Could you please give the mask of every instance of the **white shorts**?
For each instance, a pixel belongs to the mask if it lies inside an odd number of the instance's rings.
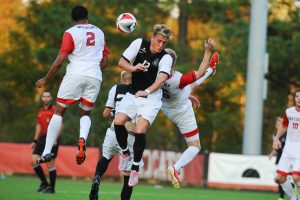
[[[150,124],[151,125],[155,119],[160,109],[162,104],[161,99],[161,94],[162,96],[161,90],[159,90],[154,93],[149,95],[148,96],[147,98],[139,97],[137,98],[133,95],[128,92],[123,98],[116,110],[116,113],[123,113],[127,115],[132,121],[136,123],[137,120],[139,116],[140,116],[147,120]]]
[[[187,142],[192,141],[199,140],[199,133],[195,116],[192,106],[191,102],[187,101],[185,105],[183,107],[173,108],[169,108],[163,105],[162,108],[163,113],[172,121],[176,124],[182,134],[186,140]]]
[[[121,155],[122,153],[120,146],[118,144],[115,133],[114,128],[115,127],[111,127],[107,129],[107,130],[104,141],[102,145],[102,156],[109,160],[110,159],[116,154],[117,154]],[[128,147],[131,154],[133,156],[133,146],[135,140],[135,136],[129,132],[127,141],[128,143]],[[131,161],[130,159],[125,170],[126,171],[131,171],[131,168],[133,161],[133,157],[132,157]],[[140,166],[143,166],[143,162],[142,160]]]
[[[286,154],[283,153],[278,164],[277,174],[284,175],[282,176],[294,175],[292,174],[299,175],[300,177],[300,158],[291,158],[284,155]]]
[[[93,107],[98,95],[101,85],[101,81],[97,79],[91,77],[79,75],[78,75],[69,74],[65,75],[61,84],[59,88],[56,101],[57,101],[57,103],[64,107],[68,107],[68,106],[77,102],[77,101],[81,101],[79,106],[85,110],[92,110]]]

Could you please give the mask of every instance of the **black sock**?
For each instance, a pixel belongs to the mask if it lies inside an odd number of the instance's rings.
[[[98,161],[95,173],[95,176],[100,176],[101,178],[106,171],[109,164],[112,159],[108,160],[108,159],[102,156],[100,160]]]
[[[55,184],[57,175],[56,169],[57,168],[53,167],[51,168],[50,168],[48,172],[49,172],[50,186],[54,189],[55,188]]]
[[[127,143],[128,133],[124,125],[114,125],[115,128],[116,138],[118,142],[119,146],[120,146],[123,152],[123,154],[130,154],[129,149],[128,149],[125,151],[123,151],[123,150],[127,148]]]
[[[278,191],[280,196],[280,198],[284,198],[285,192],[284,194],[284,190],[283,190],[281,185],[279,183],[278,187]]]
[[[135,141],[133,146],[134,158],[134,162],[139,163],[142,158],[143,153],[145,148],[146,142],[146,138],[144,133],[140,134],[136,134],[135,132]],[[133,164],[131,169],[137,171],[139,171],[139,167],[140,166]]]
[[[133,187],[128,186],[129,176],[124,176],[124,180],[123,187],[121,193],[121,200],[130,200],[131,195],[133,190]]]
[[[43,170],[41,166],[39,165],[34,165],[33,168],[35,172],[40,179],[42,183],[47,184],[48,184],[48,183]]]

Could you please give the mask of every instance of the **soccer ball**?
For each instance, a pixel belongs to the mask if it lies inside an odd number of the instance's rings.
[[[119,31],[126,33],[130,33],[134,31],[136,27],[137,23],[136,18],[130,13],[123,13],[119,15],[116,21],[116,25]]]

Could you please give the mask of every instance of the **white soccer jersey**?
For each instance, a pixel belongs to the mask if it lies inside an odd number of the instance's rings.
[[[296,110],[296,107],[291,107],[286,110],[285,115],[283,121],[283,125],[286,126],[287,126],[287,133],[285,146],[283,150],[283,155],[284,153],[286,157],[293,158],[300,158],[300,112]]]
[[[104,33],[97,27],[91,24],[79,24],[70,28],[66,31],[64,35],[61,49],[59,54],[68,55],[68,56],[70,62],[67,67],[67,71],[66,74],[71,74],[87,76],[95,78],[102,81],[102,73],[100,67],[100,63],[103,57],[108,54],[105,42]]]
[[[109,92],[107,101],[105,107],[107,107],[113,109],[117,106],[115,105],[116,103],[114,97],[115,99],[116,89],[117,85],[114,85],[110,90]]]
[[[106,107],[117,110],[120,104],[120,102],[129,90],[129,86],[127,86],[123,85],[123,88],[120,88],[120,84],[117,92],[117,85],[114,85],[110,90],[108,96],[108,98],[105,107]]]
[[[192,86],[188,85],[181,89],[179,88],[180,80],[182,76],[181,72],[175,71],[170,78],[166,81],[162,87],[163,92],[162,105],[163,107],[176,109],[181,108],[185,108],[185,105],[190,106],[188,97],[189,98],[191,91],[191,87]]]

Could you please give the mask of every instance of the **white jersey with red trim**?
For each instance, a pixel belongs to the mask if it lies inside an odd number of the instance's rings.
[[[283,121],[283,125],[286,126],[287,126],[287,133],[285,146],[283,150],[283,155],[284,153],[287,157],[294,158],[300,158],[300,111],[298,111],[297,112],[296,107],[291,107],[287,109],[286,110]]]
[[[181,89],[179,88],[180,82],[182,75],[179,71],[175,71],[167,81],[166,80],[164,84],[162,87],[163,95],[162,102],[162,106],[166,108],[173,109],[183,108],[182,109],[191,104],[187,104],[189,101],[188,97],[189,98],[191,91],[191,87],[192,86],[188,85]]]
[[[98,79],[102,82],[102,73],[100,67],[100,63],[103,57],[103,52],[105,48],[105,44],[104,33],[97,27],[91,24],[79,24],[72,27],[65,32],[70,33],[72,37],[73,41],[74,47],[73,51],[68,55],[70,62],[67,67],[67,71],[66,74],[71,74],[82,75],[92,77]]]

